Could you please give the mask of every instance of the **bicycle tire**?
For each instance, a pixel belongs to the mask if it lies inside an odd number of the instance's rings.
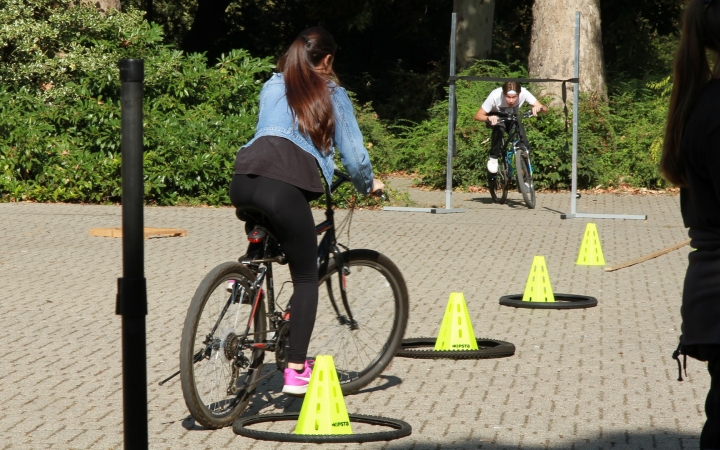
[[[401,420],[382,417],[356,414],[349,414],[350,422],[389,427],[393,430],[373,433],[363,433],[340,435],[314,435],[274,432],[247,428],[248,425],[267,422],[298,420],[300,413],[277,413],[252,416],[238,419],[233,423],[233,431],[237,434],[242,436],[260,440],[307,443],[359,443],[379,441],[387,441],[409,436],[412,432],[412,426]]]
[[[530,171],[529,157],[524,148],[521,147],[516,149],[515,156],[516,173],[517,179],[518,187],[528,208],[530,209],[534,209],[536,204],[535,193],[531,170]]]
[[[538,302],[522,301],[523,294],[510,295],[502,296],[499,301],[501,305],[521,308],[538,309],[577,309],[593,307],[597,306],[598,300],[594,297],[581,295],[554,293],[555,302]]]
[[[488,180],[488,186],[491,197],[495,203],[502,204],[506,202],[508,191],[509,182],[508,177],[508,167],[507,160],[504,156],[498,159],[498,172],[496,173],[487,172]]]
[[[255,371],[244,372],[246,387],[231,394],[230,389],[238,380],[242,380],[242,375],[233,376],[234,357],[225,356],[234,353],[230,346],[237,345],[237,336],[244,334],[248,319],[252,313],[252,305],[237,302],[222,310],[230,301],[226,287],[230,279],[247,287],[255,280],[255,275],[243,265],[236,262],[227,262],[216,267],[207,274],[198,287],[189,306],[181,338],[180,361],[181,386],[186,405],[193,418],[207,429],[217,429],[230,425],[245,409],[251,397],[263,367],[263,350],[246,350],[242,353],[249,356],[250,365]],[[265,340],[267,327],[264,303],[262,299],[255,310],[251,332],[254,340],[261,342]],[[197,341],[204,338],[213,342],[212,346]],[[202,359],[196,360],[196,355],[205,350]],[[247,297],[254,301],[254,295],[250,292]],[[212,334],[213,326],[218,329]]]
[[[421,338],[410,338],[402,340],[402,345],[396,356],[420,359],[484,359],[499,358],[513,356],[515,352],[515,348],[514,344],[503,341],[485,338],[476,339],[478,346],[478,350],[463,350],[447,351],[443,350],[437,351],[433,349],[437,338],[423,337]]]
[[[393,262],[385,256],[375,251],[359,249],[342,252],[342,258],[349,270],[344,279],[347,287],[348,301],[358,328],[354,330],[348,324],[341,321],[345,312],[339,291],[337,258],[332,258],[326,269],[319,274],[319,302],[317,316],[308,355],[326,354],[333,356],[339,380],[344,395],[357,391],[371,382],[386,368],[400,347],[407,323],[409,311],[408,292],[403,276]],[[330,301],[330,291],[341,313],[341,318],[336,314]]]

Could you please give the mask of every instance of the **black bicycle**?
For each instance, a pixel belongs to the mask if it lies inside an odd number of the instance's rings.
[[[286,353],[291,305],[280,305],[276,298],[273,281],[273,264],[286,264],[285,258],[268,220],[260,211],[249,209],[237,210],[238,217],[257,224],[248,235],[248,240],[258,245],[257,255],[217,266],[207,274],[197,289],[189,307],[182,334],[179,371],[184,399],[191,414],[197,422],[210,430],[231,425],[247,406],[260,381],[273,375],[275,371],[263,374],[266,354],[274,353],[277,370],[282,371],[287,366]],[[385,369],[400,347],[408,319],[408,291],[402,275],[394,263],[380,252],[364,249],[351,250],[338,242],[330,193],[350,177],[336,171],[337,178],[330,187],[326,185],[326,220],[316,226],[318,235],[324,233],[318,252],[320,295],[317,316],[308,355],[328,354],[333,356],[343,394],[354,392],[367,385]],[[345,220],[349,230],[351,210]]]
[[[493,202],[502,204],[506,202],[511,177],[516,176],[518,188],[528,208],[533,209],[535,205],[535,193],[532,176],[532,167],[529,152],[526,144],[520,136],[521,119],[533,117],[532,111],[528,111],[522,114],[509,114],[498,112],[489,113],[498,116],[498,121],[504,122],[506,131],[502,137],[501,147],[502,155],[498,160],[498,168],[497,173],[488,172],[488,185]]]

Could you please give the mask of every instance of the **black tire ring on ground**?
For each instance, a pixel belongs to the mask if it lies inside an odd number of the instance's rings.
[[[523,294],[510,295],[502,296],[499,301],[500,305],[511,306],[521,308],[552,309],[570,309],[587,308],[596,306],[598,302],[595,297],[579,295],[554,293],[555,302],[538,302],[522,301]]]
[[[437,338],[427,337],[421,338],[413,338],[403,339],[401,348],[395,356],[423,359],[485,359],[507,357],[514,355],[515,351],[515,345],[508,342],[486,338],[476,339],[478,346],[478,350],[446,350],[436,351],[433,349]]]
[[[272,432],[247,428],[248,425],[266,422],[286,421],[293,420],[297,421],[300,413],[280,413],[278,414],[267,414],[236,418],[232,428],[236,434],[246,437],[262,440],[285,442],[314,443],[358,443],[378,441],[387,441],[409,436],[412,432],[412,427],[404,421],[382,417],[356,414],[349,414],[350,422],[363,423],[389,427],[393,430],[370,433],[363,433],[339,435],[314,435]]]

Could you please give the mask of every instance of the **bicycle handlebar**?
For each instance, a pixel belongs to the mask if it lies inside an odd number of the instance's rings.
[[[523,113],[519,114],[505,113],[497,111],[488,113],[488,116],[492,115],[496,116],[500,119],[506,121],[516,120],[517,118],[524,119],[534,117],[532,110],[528,110]]]
[[[334,176],[338,178],[331,184],[330,189],[331,193],[335,191],[342,183],[347,182],[352,180],[349,175],[334,168]],[[383,190],[379,190],[374,192],[370,193],[371,196],[377,197],[386,200],[385,194]]]
[[[335,181],[333,181],[330,187],[330,191],[331,193],[337,189],[341,184],[347,181],[351,181],[351,180],[350,176],[345,173],[338,170],[339,169],[334,169],[334,176],[338,177]]]

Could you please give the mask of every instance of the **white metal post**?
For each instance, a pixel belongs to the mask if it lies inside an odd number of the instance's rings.
[[[571,193],[571,214],[576,214],[577,188],[577,155],[578,133],[578,115],[579,93],[579,80],[580,58],[580,12],[576,10],[575,17],[575,49],[574,76],[577,80],[573,85],[573,122],[572,126],[573,130],[572,143],[572,158]]]
[[[577,213],[577,169],[578,135],[579,107],[579,85],[580,51],[580,12],[576,10],[575,17],[575,51],[574,74],[575,79],[573,93],[573,128],[571,190],[571,194],[570,213],[561,215],[561,219],[584,218],[647,220],[647,215],[600,214],[588,213]]]
[[[447,158],[446,169],[446,201],[445,208],[386,207],[382,210],[389,211],[422,212],[427,212],[435,214],[458,213],[465,213],[465,208],[452,208],[452,170],[453,158],[455,154],[455,143],[454,134],[456,126],[456,117],[455,113],[456,107],[455,84],[455,80],[451,80],[449,88],[448,140]],[[451,78],[455,76],[457,23],[457,14],[453,12],[451,18],[450,55],[450,64],[449,73]]]

